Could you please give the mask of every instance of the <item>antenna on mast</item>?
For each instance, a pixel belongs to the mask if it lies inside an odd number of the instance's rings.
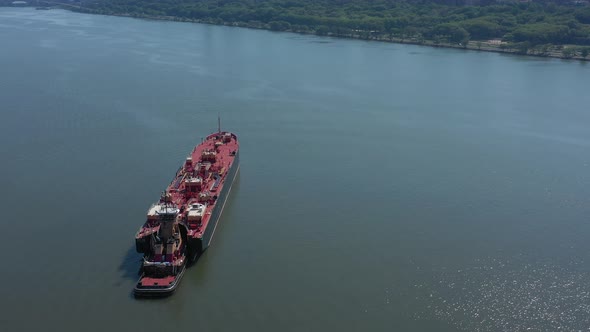
[[[218,133],[221,133],[221,122],[219,114],[218,115]]]

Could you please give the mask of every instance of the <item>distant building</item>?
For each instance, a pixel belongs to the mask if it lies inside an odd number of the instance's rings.
[[[505,44],[505,42],[504,42],[500,39],[491,39],[487,41],[490,45],[498,46],[502,44]]]

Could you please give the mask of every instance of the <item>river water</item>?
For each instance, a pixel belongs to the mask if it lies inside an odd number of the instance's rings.
[[[38,11],[28,8],[0,8],[0,182],[2,247],[0,331],[100,331],[109,330],[158,331],[180,330],[221,331],[541,331],[589,329],[590,325],[590,110],[590,63],[299,35],[226,27],[77,14],[60,10]],[[157,199],[193,146],[216,128],[219,113],[223,128],[236,132],[241,142],[241,169],[211,247],[187,272],[176,295],[162,300],[135,300],[131,295],[140,262],[132,242],[150,204]]]

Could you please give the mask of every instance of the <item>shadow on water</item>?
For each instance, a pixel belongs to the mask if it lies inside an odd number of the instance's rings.
[[[142,257],[141,254],[137,253],[134,245],[129,247],[118,269],[122,274],[122,278],[126,279],[130,279],[135,281],[138,279],[140,270],[141,262]]]
[[[140,270],[142,255],[136,252],[134,245],[129,247],[120,264],[117,270],[121,273],[121,277],[119,282],[117,282],[116,286],[121,286],[124,279],[132,280],[133,282],[137,281],[140,275]],[[134,288],[130,288],[128,295],[129,297],[134,298],[133,289]]]

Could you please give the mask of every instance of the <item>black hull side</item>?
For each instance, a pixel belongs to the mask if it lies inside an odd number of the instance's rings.
[[[137,253],[145,253],[149,252],[149,244],[148,237],[144,237],[142,238],[136,239],[136,249]]]
[[[191,262],[195,261],[198,256],[202,253],[202,240],[199,238],[189,238],[188,241],[188,247],[187,245],[188,252],[187,254]]]
[[[240,164],[239,155],[239,151],[237,151],[234,160],[225,180],[230,182],[225,182],[223,188],[218,196],[217,200],[206,229],[203,235],[200,248],[201,252],[205,251],[211,243],[218,221],[222,213],[226,202],[231,190],[234,181],[239,169]]]

